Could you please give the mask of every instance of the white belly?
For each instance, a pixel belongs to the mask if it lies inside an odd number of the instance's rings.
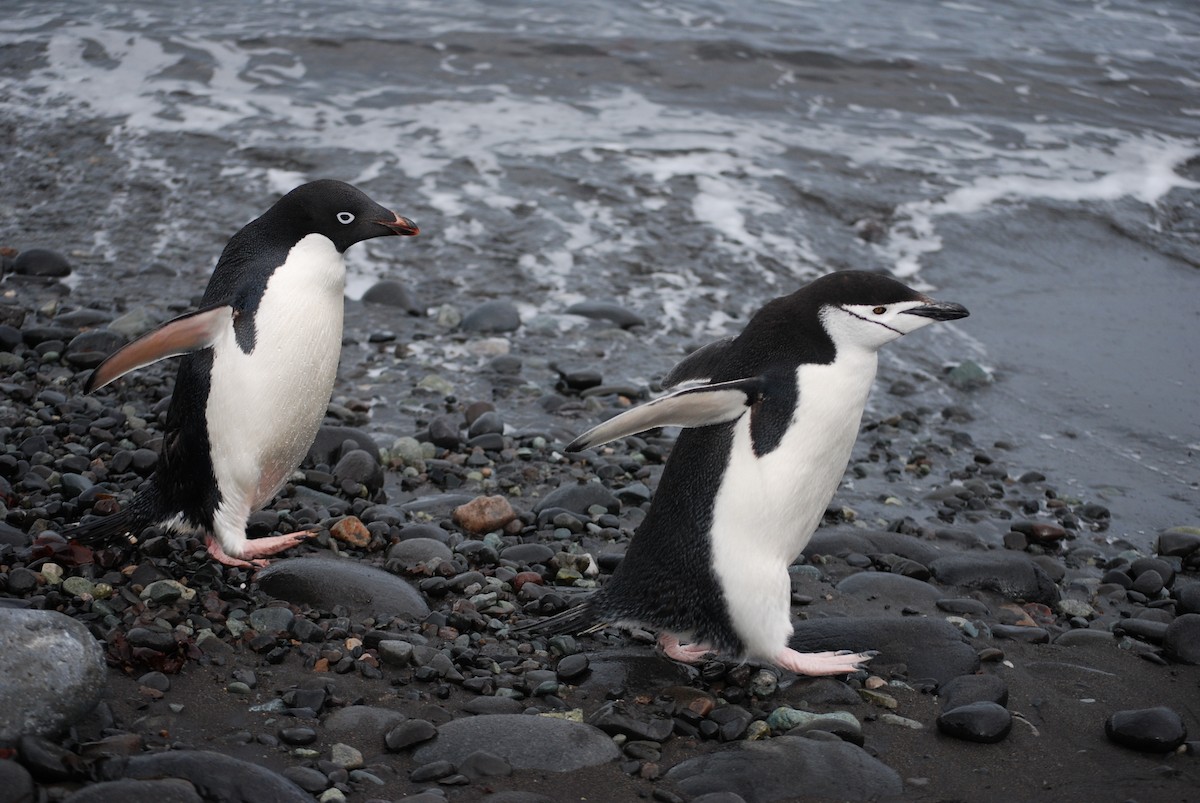
[[[746,643],[750,654],[769,657],[784,645],[790,633],[790,582],[786,568],[799,556],[816,529],[843,476],[854,445],[877,364],[875,353],[842,354],[834,365],[808,365],[798,368],[799,405],[777,449],[759,458],[752,452],[749,414],[736,423],[729,464],[715,499],[712,536],[713,561],[736,630]]]
[[[283,267],[276,270],[269,280],[255,316],[256,341],[250,355],[239,349],[231,329],[215,344],[211,382],[206,412],[214,471],[222,499],[213,529],[244,530],[246,515],[268,503],[305,456],[324,417],[332,391],[341,350],[345,267],[341,256],[326,237],[310,234],[292,249]]]

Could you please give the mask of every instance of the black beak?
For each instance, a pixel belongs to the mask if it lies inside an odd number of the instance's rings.
[[[395,219],[390,221],[388,220],[382,220],[376,221],[381,225],[387,228],[394,234],[408,236],[414,236],[419,234],[419,229],[414,222],[397,214],[393,213]]]
[[[903,311],[906,313],[928,318],[938,321],[945,321],[966,318],[970,314],[965,307],[957,303],[930,301],[930,303]]]

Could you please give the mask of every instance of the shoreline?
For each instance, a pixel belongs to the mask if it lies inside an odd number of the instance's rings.
[[[1139,599],[1117,581],[1136,582],[1132,545],[1109,539],[1113,514],[1100,500],[1059,495],[1052,467],[1014,460],[1026,445],[994,441],[967,393],[950,387],[936,369],[898,374],[884,363],[844,485],[792,579],[797,638],[863,638],[884,651],[859,678],[814,681],[720,658],[693,669],[657,657],[644,632],[608,631],[578,640],[510,639],[504,627],[558,610],[592,581],[575,555],[592,554],[606,574],[636,528],[670,446],[670,433],[636,438],[589,456],[563,456],[560,445],[626,396],[582,393],[550,365],[560,343],[536,325],[512,334],[447,334],[437,320],[351,302],[326,451],[258,518],[253,535],[315,522],[322,534],[287,555],[269,596],[256,576],[210,564],[194,540],[153,534],[139,550],[101,554],[102,565],[71,566],[69,552],[47,535],[42,550],[0,546],[9,603],[62,610],[106,642],[108,687],[101,704],[63,737],[24,744],[19,763],[47,791],[136,783],[141,761],[196,760],[172,771],[209,800],[221,797],[200,777],[211,750],[244,762],[223,770],[256,794],[311,786],[304,799],[393,800],[434,788],[454,800],[689,799],[700,791],[748,782],[743,757],[757,755],[783,779],[815,750],[830,766],[794,782],[853,796],[914,799],[1031,797],[1051,789],[1065,801],[1139,797],[1183,800],[1200,778],[1194,741],[1167,755],[1130,750],[1105,737],[1105,719],[1118,711],[1163,706],[1178,711],[1193,740],[1200,729],[1192,707],[1200,670],[1172,653],[1166,631],[1190,612],[1200,551],[1165,559],[1171,582]],[[158,413],[174,376],[170,362],[150,367],[90,399],[77,396],[77,370],[20,345],[21,361],[3,415],[18,448],[55,414],[80,425],[79,444],[127,467],[109,478],[125,490],[141,481],[132,452],[153,445]],[[937,722],[957,673],[1000,683],[1011,728],[997,744],[982,744],[940,734]],[[649,389],[622,380],[622,366],[639,355],[636,336],[602,321],[586,325],[592,350],[573,354],[571,366],[596,370],[617,389],[637,396]],[[571,755],[584,763],[558,773],[545,717],[507,718],[532,711],[584,718],[590,741]],[[383,476],[335,477],[336,459],[350,433],[386,441]],[[451,515],[465,500],[500,495],[516,510],[515,522],[473,533]],[[46,514],[28,517],[59,527],[69,504],[54,509],[56,488],[7,466],[16,506],[41,494]],[[408,344],[439,337],[453,340],[462,362],[435,370],[396,353]],[[466,418],[486,412],[488,402],[508,427],[469,447]],[[325,596],[304,598],[298,574],[315,560],[329,560]],[[782,725],[803,710],[836,716],[799,741]],[[373,610],[351,591],[374,579],[386,584],[390,610]],[[479,744],[454,731],[491,723],[505,738]],[[459,442],[450,448],[423,445],[440,418]],[[543,516],[536,506],[560,486],[582,488]],[[77,757],[63,778],[44,774],[56,750]],[[765,783],[742,788],[744,800],[784,799]],[[45,449],[58,469],[68,450],[50,436]],[[115,595],[98,609],[95,584],[108,579]],[[58,586],[46,582],[46,561],[65,567]],[[22,331],[46,323],[31,310]],[[353,515],[364,528],[333,527]],[[622,354],[611,374],[605,355]]]

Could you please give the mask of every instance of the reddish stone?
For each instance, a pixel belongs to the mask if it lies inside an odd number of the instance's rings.
[[[331,527],[330,532],[333,537],[338,540],[355,547],[362,548],[368,546],[371,540],[371,534],[361,520],[354,516],[346,516]]]
[[[517,573],[511,582],[515,590],[519,591],[524,584],[528,583],[532,583],[536,585],[544,585],[543,579],[539,573],[531,571],[524,571]]]
[[[452,514],[453,521],[469,533],[482,534],[501,529],[517,518],[517,513],[505,497],[497,495],[477,498],[455,509]]]

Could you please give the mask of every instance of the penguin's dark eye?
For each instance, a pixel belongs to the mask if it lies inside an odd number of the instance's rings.
[[[337,213],[336,217],[339,222],[343,224],[348,224],[352,222],[356,218],[352,213],[344,211]]]
[[[884,306],[878,306],[872,309],[873,314],[878,315],[883,315],[888,309]]]

